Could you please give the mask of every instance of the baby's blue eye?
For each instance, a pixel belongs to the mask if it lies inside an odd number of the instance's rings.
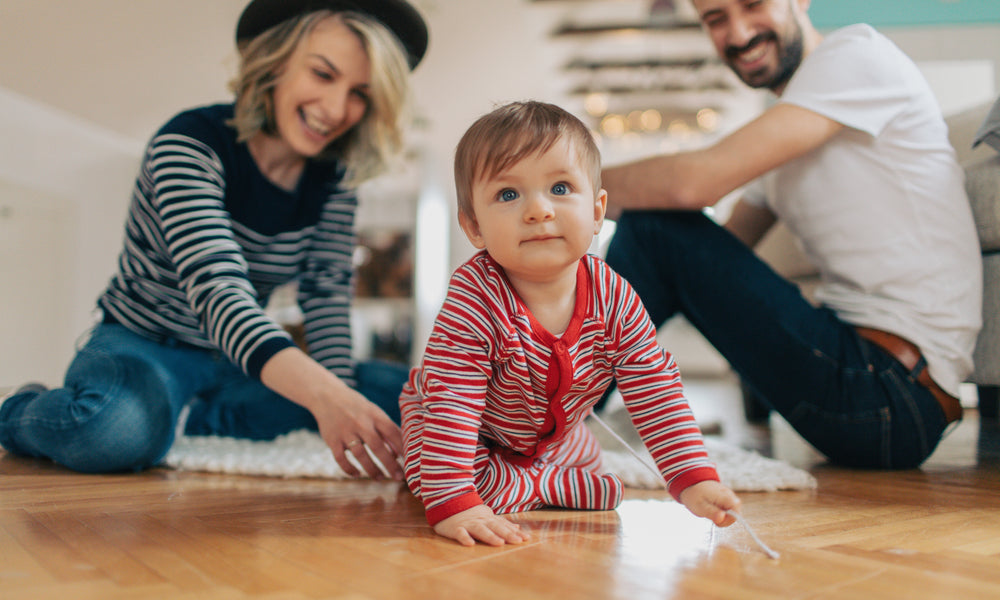
[[[552,193],[556,195],[565,195],[569,193],[569,189],[567,185],[563,183],[556,183],[552,188]]]
[[[515,190],[511,189],[503,189],[498,196],[498,199],[503,202],[508,202],[518,199],[519,195]]]

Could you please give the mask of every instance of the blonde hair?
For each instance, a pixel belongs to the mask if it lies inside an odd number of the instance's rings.
[[[527,157],[547,151],[561,138],[566,137],[571,141],[579,159],[589,173],[595,191],[601,188],[601,157],[592,133],[578,118],[556,105],[534,101],[525,101],[504,105],[481,117],[468,129],[459,142],[455,152],[454,172],[459,210],[471,219],[475,220],[472,204],[472,189],[475,182],[483,177],[492,178]]]
[[[405,52],[397,37],[375,19],[359,13],[321,10],[298,16],[273,27],[239,46],[241,62],[238,73],[229,84],[235,96],[234,117],[228,123],[237,130],[238,141],[244,142],[260,132],[270,135],[277,133],[273,107],[273,91],[280,79],[280,71],[298,47],[324,18],[335,16],[359,37],[368,55],[371,69],[370,106],[360,122],[324,150],[318,158],[342,160],[347,170],[345,185],[356,185],[385,171],[394,156],[401,151],[404,143],[403,134],[410,108],[409,68]]]

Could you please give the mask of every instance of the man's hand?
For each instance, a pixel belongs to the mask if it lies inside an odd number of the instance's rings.
[[[707,518],[720,527],[725,527],[734,523],[736,519],[726,513],[727,509],[739,512],[741,502],[732,490],[719,482],[710,480],[697,483],[683,490],[680,495],[680,502],[692,513],[697,516]]]
[[[437,523],[434,527],[435,532],[442,536],[455,540],[465,546],[474,546],[477,540],[483,543],[494,546],[501,546],[506,543],[519,544],[531,538],[527,532],[522,532],[520,526],[503,517],[496,515],[487,505],[479,505],[455,514]]]

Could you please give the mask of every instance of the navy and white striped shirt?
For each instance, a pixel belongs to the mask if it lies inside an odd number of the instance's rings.
[[[294,344],[288,335],[262,309],[275,287],[297,279],[299,304],[305,318],[306,338],[312,357],[353,386],[349,311],[353,281],[352,254],[355,243],[354,219],[357,205],[355,192],[339,186],[345,172],[338,163],[309,161],[294,192],[277,187],[260,172],[245,143],[237,143],[235,130],[225,122],[233,116],[233,105],[213,105],[189,110],[174,117],[154,136],[147,147],[133,193],[118,270],[98,303],[108,321],[117,322],[143,336],[159,340],[171,338],[198,347],[219,349],[250,376],[258,379],[263,365],[277,352]]]

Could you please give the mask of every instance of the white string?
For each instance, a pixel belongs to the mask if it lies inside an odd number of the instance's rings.
[[[651,465],[640,455],[608,425],[594,413],[590,415],[615,439],[639,462],[651,472],[662,487],[667,490],[667,485],[659,471]]]
[[[769,558],[776,560],[780,557],[780,554],[769,547],[761,540],[745,519],[738,513],[732,510],[727,510],[726,513],[734,518],[739,523],[740,523],[751,537]]]
[[[639,454],[622,438],[596,414],[592,413],[591,415],[597,423],[601,425],[607,432],[632,454],[635,459],[652,472],[663,488],[667,488],[666,484],[658,471],[652,466]],[[734,518],[747,532],[756,543],[769,558],[776,560],[780,557],[779,553],[773,550],[763,542],[745,519],[738,513],[732,510],[727,510],[726,513]]]

